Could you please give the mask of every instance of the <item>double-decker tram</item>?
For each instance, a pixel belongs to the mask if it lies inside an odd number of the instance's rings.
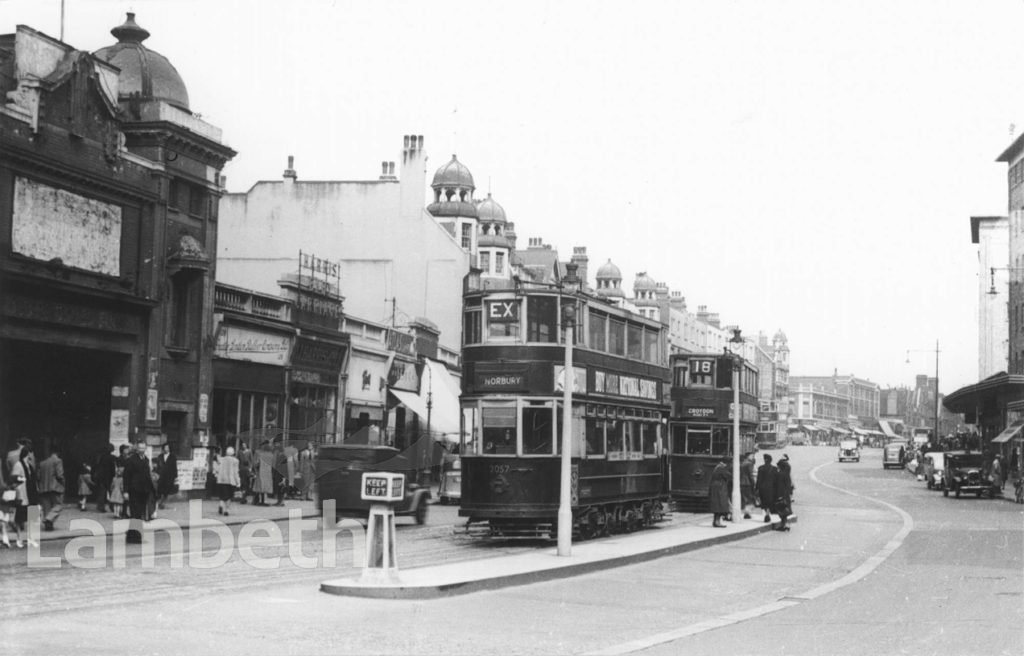
[[[467,289],[464,300],[464,333],[462,393],[462,491],[460,512],[472,534],[511,537],[555,537],[560,493],[560,465],[564,412],[571,412],[571,498],[574,537],[584,539],[614,532],[633,530],[664,518],[667,502],[664,487],[663,429],[669,412],[665,397],[668,375],[663,325],[583,292],[562,290],[554,285],[518,283],[507,288]],[[573,370],[566,376],[563,309],[573,308]],[[564,386],[572,385],[571,409],[563,406]]]
[[[734,412],[739,412],[740,440],[739,453],[752,452],[755,448],[754,438],[759,419],[758,394],[758,371],[751,363],[728,354],[674,354],[672,358],[671,417],[669,421],[669,444],[667,460],[668,489],[673,499],[679,502],[697,502],[708,498],[711,472],[722,457],[732,457],[734,446]],[[734,408],[734,384],[739,385],[739,408]]]

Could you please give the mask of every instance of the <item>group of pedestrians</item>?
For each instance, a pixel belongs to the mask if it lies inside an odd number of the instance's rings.
[[[285,498],[311,500],[315,471],[313,448],[312,442],[302,451],[266,440],[261,443],[256,451],[252,451],[246,442],[241,442],[237,458],[232,447],[227,447],[225,455],[221,455],[219,449],[215,449],[211,459],[211,475],[208,492],[210,497],[217,496],[223,507],[222,514],[226,514],[229,503],[237,494],[240,503],[247,504],[251,495],[253,506],[283,506]]]
[[[754,472],[755,461],[753,452],[741,455],[740,472],[741,511],[745,520],[751,517],[746,507],[759,507],[764,511],[764,523],[771,523],[771,514],[776,514],[781,520],[774,530],[790,531],[787,520],[792,513],[792,496],[794,488],[788,456],[784,454],[776,467],[770,454],[763,454],[764,464],[757,468],[756,478]],[[724,527],[723,521],[732,521],[733,516],[730,498],[733,481],[730,457],[723,457],[712,471],[709,484],[709,502],[714,527]]]

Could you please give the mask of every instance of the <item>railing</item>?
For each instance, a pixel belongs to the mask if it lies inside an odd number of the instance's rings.
[[[215,307],[218,311],[229,310],[288,322],[290,318],[290,304],[288,300],[258,295],[244,290],[218,285],[215,289]]]

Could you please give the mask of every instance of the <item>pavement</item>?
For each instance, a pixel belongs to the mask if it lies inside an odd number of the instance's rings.
[[[158,509],[156,519],[169,520],[186,530],[193,526],[211,526],[219,522],[226,525],[237,525],[256,520],[275,521],[287,521],[290,512],[297,510],[304,517],[320,516],[320,512],[314,501],[285,500],[283,506],[260,506],[232,502],[227,516],[218,514],[218,500],[189,499],[170,500],[163,509]],[[38,530],[38,536],[31,536],[40,541],[68,539],[76,537],[103,534],[110,536],[124,534],[128,527],[128,520],[116,518],[109,510],[103,513],[97,512],[93,503],[88,504],[83,512],[76,503],[64,505],[52,531]]]
[[[552,546],[523,553],[489,558],[481,561],[459,562],[399,571],[376,569],[365,571],[359,579],[330,579],[321,584],[321,591],[336,595],[382,599],[428,599],[469,593],[568,577],[605,569],[633,564],[747,538],[773,529],[778,522],[766,523],[758,510],[752,519],[737,518],[736,522],[726,522],[724,528],[714,528],[710,514],[684,515],[684,521],[674,521],[668,526],[657,526],[634,533],[574,543],[568,556],[558,556],[556,547]],[[794,514],[789,521],[796,522]]]

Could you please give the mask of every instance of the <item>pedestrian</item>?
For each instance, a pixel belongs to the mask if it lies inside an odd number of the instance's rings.
[[[115,466],[120,465],[123,472],[133,454],[131,446],[128,444],[121,444],[119,447],[119,454],[116,459]],[[126,503],[121,503],[119,506],[119,512],[115,516],[122,518],[128,518],[128,507]],[[121,493],[123,494],[124,490],[122,485]]]
[[[78,477],[77,493],[79,497],[79,507],[81,511],[85,511],[87,499],[92,495],[96,485],[93,479],[91,467],[87,464],[83,464]]]
[[[720,519],[731,514],[729,494],[732,482],[732,474],[729,465],[730,461],[729,457],[723,457],[715,467],[710,475],[709,495],[710,510],[713,514],[713,527],[724,527]]]
[[[756,497],[754,491],[754,464],[755,466],[754,453],[743,453],[740,470],[741,511],[742,509],[744,519],[751,519],[751,517],[745,506],[757,506]]]
[[[48,457],[39,463],[39,471],[38,480],[43,526],[44,531],[53,531],[55,522],[63,509],[63,499],[65,491],[65,477],[64,466],[59,454],[59,449],[55,444],[50,447],[50,453]]]
[[[784,454],[778,465],[778,472],[776,488],[776,499],[773,508],[774,512],[779,515],[781,520],[779,526],[774,530],[783,531],[789,531],[790,527],[787,524],[787,519],[792,513],[791,507],[792,499],[792,494],[794,487],[792,483],[791,469],[788,457]]]
[[[298,473],[297,475],[300,482],[300,494],[302,499],[307,500],[311,499],[315,474],[315,465],[313,455],[313,444],[311,441],[304,450],[300,452],[299,457]]]
[[[210,459],[207,473],[206,484],[206,499],[214,499],[219,497],[217,477],[219,470],[220,447],[215,446],[210,449]]]
[[[759,467],[757,471],[756,486],[757,492],[762,508],[765,512],[764,523],[771,523],[770,510],[776,498],[776,491],[778,471],[772,463],[772,457],[769,453],[763,455],[764,464]]]
[[[161,454],[157,457],[155,465],[157,476],[157,508],[164,509],[169,496],[177,493],[177,461],[169,443],[164,443],[161,448]]]
[[[123,472],[123,480],[125,504],[128,508],[129,517],[132,521],[126,534],[126,543],[142,543],[142,537],[139,524],[146,518],[149,500],[155,493],[149,461],[146,455],[146,443],[141,441],[136,444],[135,451],[128,459]]]
[[[230,503],[236,491],[240,484],[239,461],[235,456],[234,447],[228,446],[225,455],[219,459],[219,470],[218,475],[219,497],[218,513],[226,516],[229,515]]]
[[[251,491],[253,474],[253,455],[248,442],[243,440],[240,445],[238,454],[241,496],[240,504],[246,504],[248,495]]]
[[[997,488],[1002,492],[1003,486],[1003,471],[1000,455],[994,455],[990,467],[990,478],[993,489]]]
[[[108,443],[105,449],[97,458],[91,473],[94,486],[97,512],[106,512],[108,494],[116,473],[117,459],[114,454],[115,448],[112,443]]]
[[[16,545],[20,548],[25,546],[21,536],[23,531],[27,532],[28,508],[37,504],[36,479],[32,464],[30,446],[31,442],[26,441],[21,447],[18,459],[13,462],[10,471],[10,477],[15,487],[15,497],[12,503],[14,507],[12,524],[17,534]],[[28,536],[27,543],[31,546],[38,546],[37,542]]]
[[[272,453],[272,483],[276,501],[275,506],[283,506],[287,482],[285,476],[287,469],[287,458],[281,443],[277,441]]]
[[[9,488],[6,482],[0,487],[0,544],[5,547],[11,548],[8,530],[9,526],[13,527],[15,507],[15,503],[17,496],[16,486],[13,482]],[[12,478],[9,471],[6,478]]]
[[[123,478],[125,467],[119,462],[115,464],[115,474],[109,486],[106,500],[113,514],[116,518],[120,518],[124,517],[124,489]]]
[[[22,450],[27,446],[29,450],[28,463],[34,470],[35,466],[35,459],[32,450],[32,441],[26,437],[21,437],[17,442],[15,446],[6,455],[5,464],[5,471],[9,476],[13,471],[14,465],[22,459]]]
[[[268,441],[264,441],[254,456],[254,472],[253,481],[254,505],[264,506],[268,505],[265,496],[273,492],[273,478],[272,474],[273,464],[273,455]]]

